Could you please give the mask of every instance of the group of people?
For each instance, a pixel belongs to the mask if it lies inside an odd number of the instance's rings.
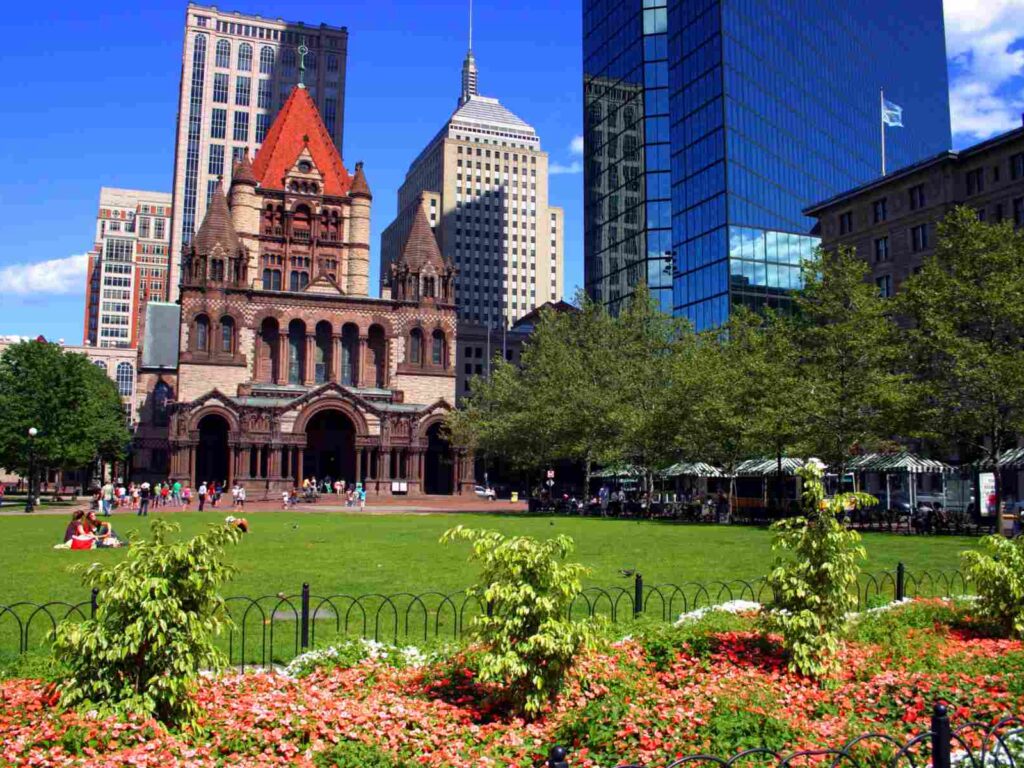
[[[225,490],[226,482],[203,481],[194,491],[190,484],[177,481],[168,480],[151,484],[147,482],[140,483],[116,484],[108,481],[93,494],[92,509],[108,517],[117,509],[133,510],[138,516],[146,516],[150,508],[160,508],[175,507],[183,511],[190,509],[193,501],[197,502],[198,511],[204,511],[207,505],[217,508]],[[233,509],[243,509],[246,501],[246,491],[242,485],[236,483],[231,489]]]
[[[109,521],[99,519],[95,510],[91,510],[87,513],[82,510],[76,510],[66,528],[63,542],[54,548],[78,550],[100,548],[115,548],[123,546],[124,542],[115,533]]]
[[[366,498],[366,488],[362,483],[348,484],[341,480],[333,480],[329,476],[319,481],[314,477],[302,479],[301,487],[282,492],[282,500],[285,509],[292,509],[301,500],[311,502],[317,501],[321,493],[345,499],[345,506],[350,507],[358,506],[361,510],[365,510]]]

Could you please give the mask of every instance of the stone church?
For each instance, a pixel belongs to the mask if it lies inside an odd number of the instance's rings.
[[[456,320],[454,269],[443,257],[423,211],[411,227],[400,259],[391,267],[393,292],[378,299],[368,297],[371,194],[361,162],[348,172],[306,89],[300,84],[290,94],[254,158],[243,157],[234,169],[229,191],[214,191],[205,219],[183,255],[180,307],[173,307],[176,365],[154,363],[160,344],[160,307],[149,314],[144,335],[139,384],[147,395],[134,445],[136,478],[242,482],[252,498],[294,487],[307,477],[364,483],[372,494],[456,494],[472,490],[472,459],[448,446],[441,423],[455,401]]]

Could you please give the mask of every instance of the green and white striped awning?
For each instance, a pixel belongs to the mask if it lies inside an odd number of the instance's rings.
[[[747,460],[737,465],[735,475],[739,477],[763,477],[774,476],[778,474],[780,462],[777,458],[760,458]],[[788,457],[783,457],[781,461],[782,474],[790,476],[794,475],[798,469],[802,468],[805,464],[803,459]]]
[[[723,477],[722,471],[712,465],[702,462],[679,462],[662,471],[660,474],[666,477],[687,477],[710,478]]]
[[[850,471],[860,471],[899,474],[937,474],[954,472],[955,468],[950,465],[940,461],[921,457],[906,451],[893,454],[883,454],[871,453],[856,457],[848,464]]]

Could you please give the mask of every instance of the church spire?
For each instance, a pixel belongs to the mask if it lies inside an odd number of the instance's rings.
[[[462,71],[462,84],[460,100],[460,105],[464,104],[473,96],[477,95],[477,69],[472,47],[473,21],[473,7],[472,0],[469,0],[469,43],[466,57],[463,64]]]

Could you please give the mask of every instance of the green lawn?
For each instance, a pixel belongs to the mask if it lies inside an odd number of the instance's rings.
[[[473,515],[418,515],[362,516],[341,514],[268,512],[248,514],[253,530],[229,556],[240,571],[225,593],[255,596],[282,592],[297,593],[305,581],[316,594],[387,592],[459,591],[472,581],[476,568],[467,561],[466,545],[439,545],[438,538],[449,527],[459,524],[539,537],[567,534],[577,542],[575,558],[592,568],[589,585],[627,585],[618,570],[625,568],[639,568],[647,583],[753,579],[764,574],[771,560],[769,531],[742,526],[703,526],[580,518]],[[53,516],[0,517],[0,562],[4,566],[0,584],[0,604],[18,601],[79,600],[88,596],[68,567],[74,563],[115,562],[124,552],[113,550],[74,552],[51,549],[61,538],[66,520]],[[932,537],[865,534],[865,543],[869,556],[866,571],[890,570],[901,560],[910,571],[957,568],[960,551],[975,544],[973,539],[943,536]],[[180,523],[184,534],[194,533],[230,513],[225,509],[212,514],[174,513],[160,515]],[[114,514],[114,529],[122,536],[135,529],[145,534],[149,523],[131,514]]]
[[[229,554],[239,573],[224,591],[225,596],[267,597],[256,605],[240,600],[228,603],[238,630],[222,640],[234,664],[239,662],[243,645],[245,662],[287,661],[299,651],[298,598],[303,581],[311,584],[312,644],[322,645],[344,636],[362,635],[419,643],[438,637],[452,639],[479,608],[461,597],[449,602],[438,594],[419,601],[410,598],[320,601],[322,597],[337,595],[459,593],[472,582],[477,569],[467,561],[467,545],[439,545],[440,534],[456,523],[542,537],[568,533],[577,543],[575,558],[592,568],[587,586],[620,589],[587,593],[594,605],[582,601],[575,607],[580,616],[592,609],[621,621],[631,618],[633,581],[620,575],[620,569],[639,569],[647,584],[754,580],[764,575],[771,560],[769,531],[759,528],[571,518],[459,514],[368,516],[321,513],[247,513],[253,530]],[[89,595],[70,568],[74,563],[113,562],[124,556],[124,549],[77,552],[51,549],[64,530],[65,518],[54,516],[0,517],[1,605],[21,602],[87,602]],[[864,539],[869,556],[865,571],[891,571],[903,561],[909,573],[956,569],[961,551],[974,545],[974,539],[867,534]],[[0,668],[22,642],[33,648],[44,642],[47,631],[68,611],[56,606],[49,615],[23,605],[15,610],[18,619],[0,612]],[[703,592],[691,585],[683,591],[646,591],[647,614],[670,618],[701,603],[760,596],[716,587]],[[164,513],[181,525],[184,536],[223,519],[228,509],[212,513]],[[145,535],[149,523],[128,513],[114,516],[114,529],[123,536],[136,529]],[[922,584],[921,593],[931,594],[936,585]],[[892,581],[883,589],[892,597]],[[864,601],[873,596],[862,590]]]

